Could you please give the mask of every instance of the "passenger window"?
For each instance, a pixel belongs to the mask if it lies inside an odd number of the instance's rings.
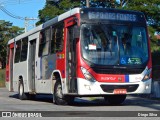
[[[58,24],[52,27],[52,33],[51,48],[51,53],[61,52],[63,49],[63,43],[64,29],[63,30],[64,27],[62,23],[60,24]]]
[[[15,58],[14,62],[17,63],[20,61],[20,57],[21,49],[21,41],[20,40],[16,42],[16,47]]]
[[[24,38],[22,40],[22,45],[21,56],[21,60],[19,61],[26,61],[27,60],[28,46],[28,37]]]
[[[40,38],[39,51],[39,56],[41,56],[48,55],[49,51],[49,41],[51,37],[50,36],[50,28],[49,28],[47,29],[46,29],[40,33]]]

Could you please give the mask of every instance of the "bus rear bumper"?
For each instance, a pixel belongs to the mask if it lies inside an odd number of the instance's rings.
[[[145,81],[134,82],[130,83],[114,83],[98,82],[91,82],[87,80],[80,78],[77,79],[78,85],[78,95],[104,95],[115,94],[119,94],[117,93],[115,93],[114,90],[126,90],[126,93],[124,94],[149,94],[151,93],[151,83],[152,79],[149,79]],[[120,94],[122,93],[120,91],[119,95]],[[123,94],[125,93],[123,93],[121,94]]]

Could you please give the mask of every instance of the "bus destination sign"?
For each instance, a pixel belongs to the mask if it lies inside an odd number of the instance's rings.
[[[125,13],[127,14],[123,13],[119,13],[107,12],[88,12],[88,18],[91,19],[100,19],[109,20],[113,20],[126,21],[133,22],[137,21],[137,16],[135,14],[131,14]]]

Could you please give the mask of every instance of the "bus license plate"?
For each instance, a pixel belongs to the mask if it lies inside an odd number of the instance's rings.
[[[125,89],[114,89],[114,94],[126,94],[127,92],[127,90]]]

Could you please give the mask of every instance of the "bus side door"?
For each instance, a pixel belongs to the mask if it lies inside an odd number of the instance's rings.
[[[66,82],[68,86],[68,92],[71,93],[77,93],[77,80],[76,75],[77,77],[76,73],[77,61],[76,50],[77,52],[76,48],[76,44],[77,42],[75,36],[75,28],[77,25],[76,20],[75,22],[75,17],[72,17],[68,19],[65,22],[65,28],[67,32],[66,37],[66,42],[67,40],[66,45],[66,81],[68,82]]]

